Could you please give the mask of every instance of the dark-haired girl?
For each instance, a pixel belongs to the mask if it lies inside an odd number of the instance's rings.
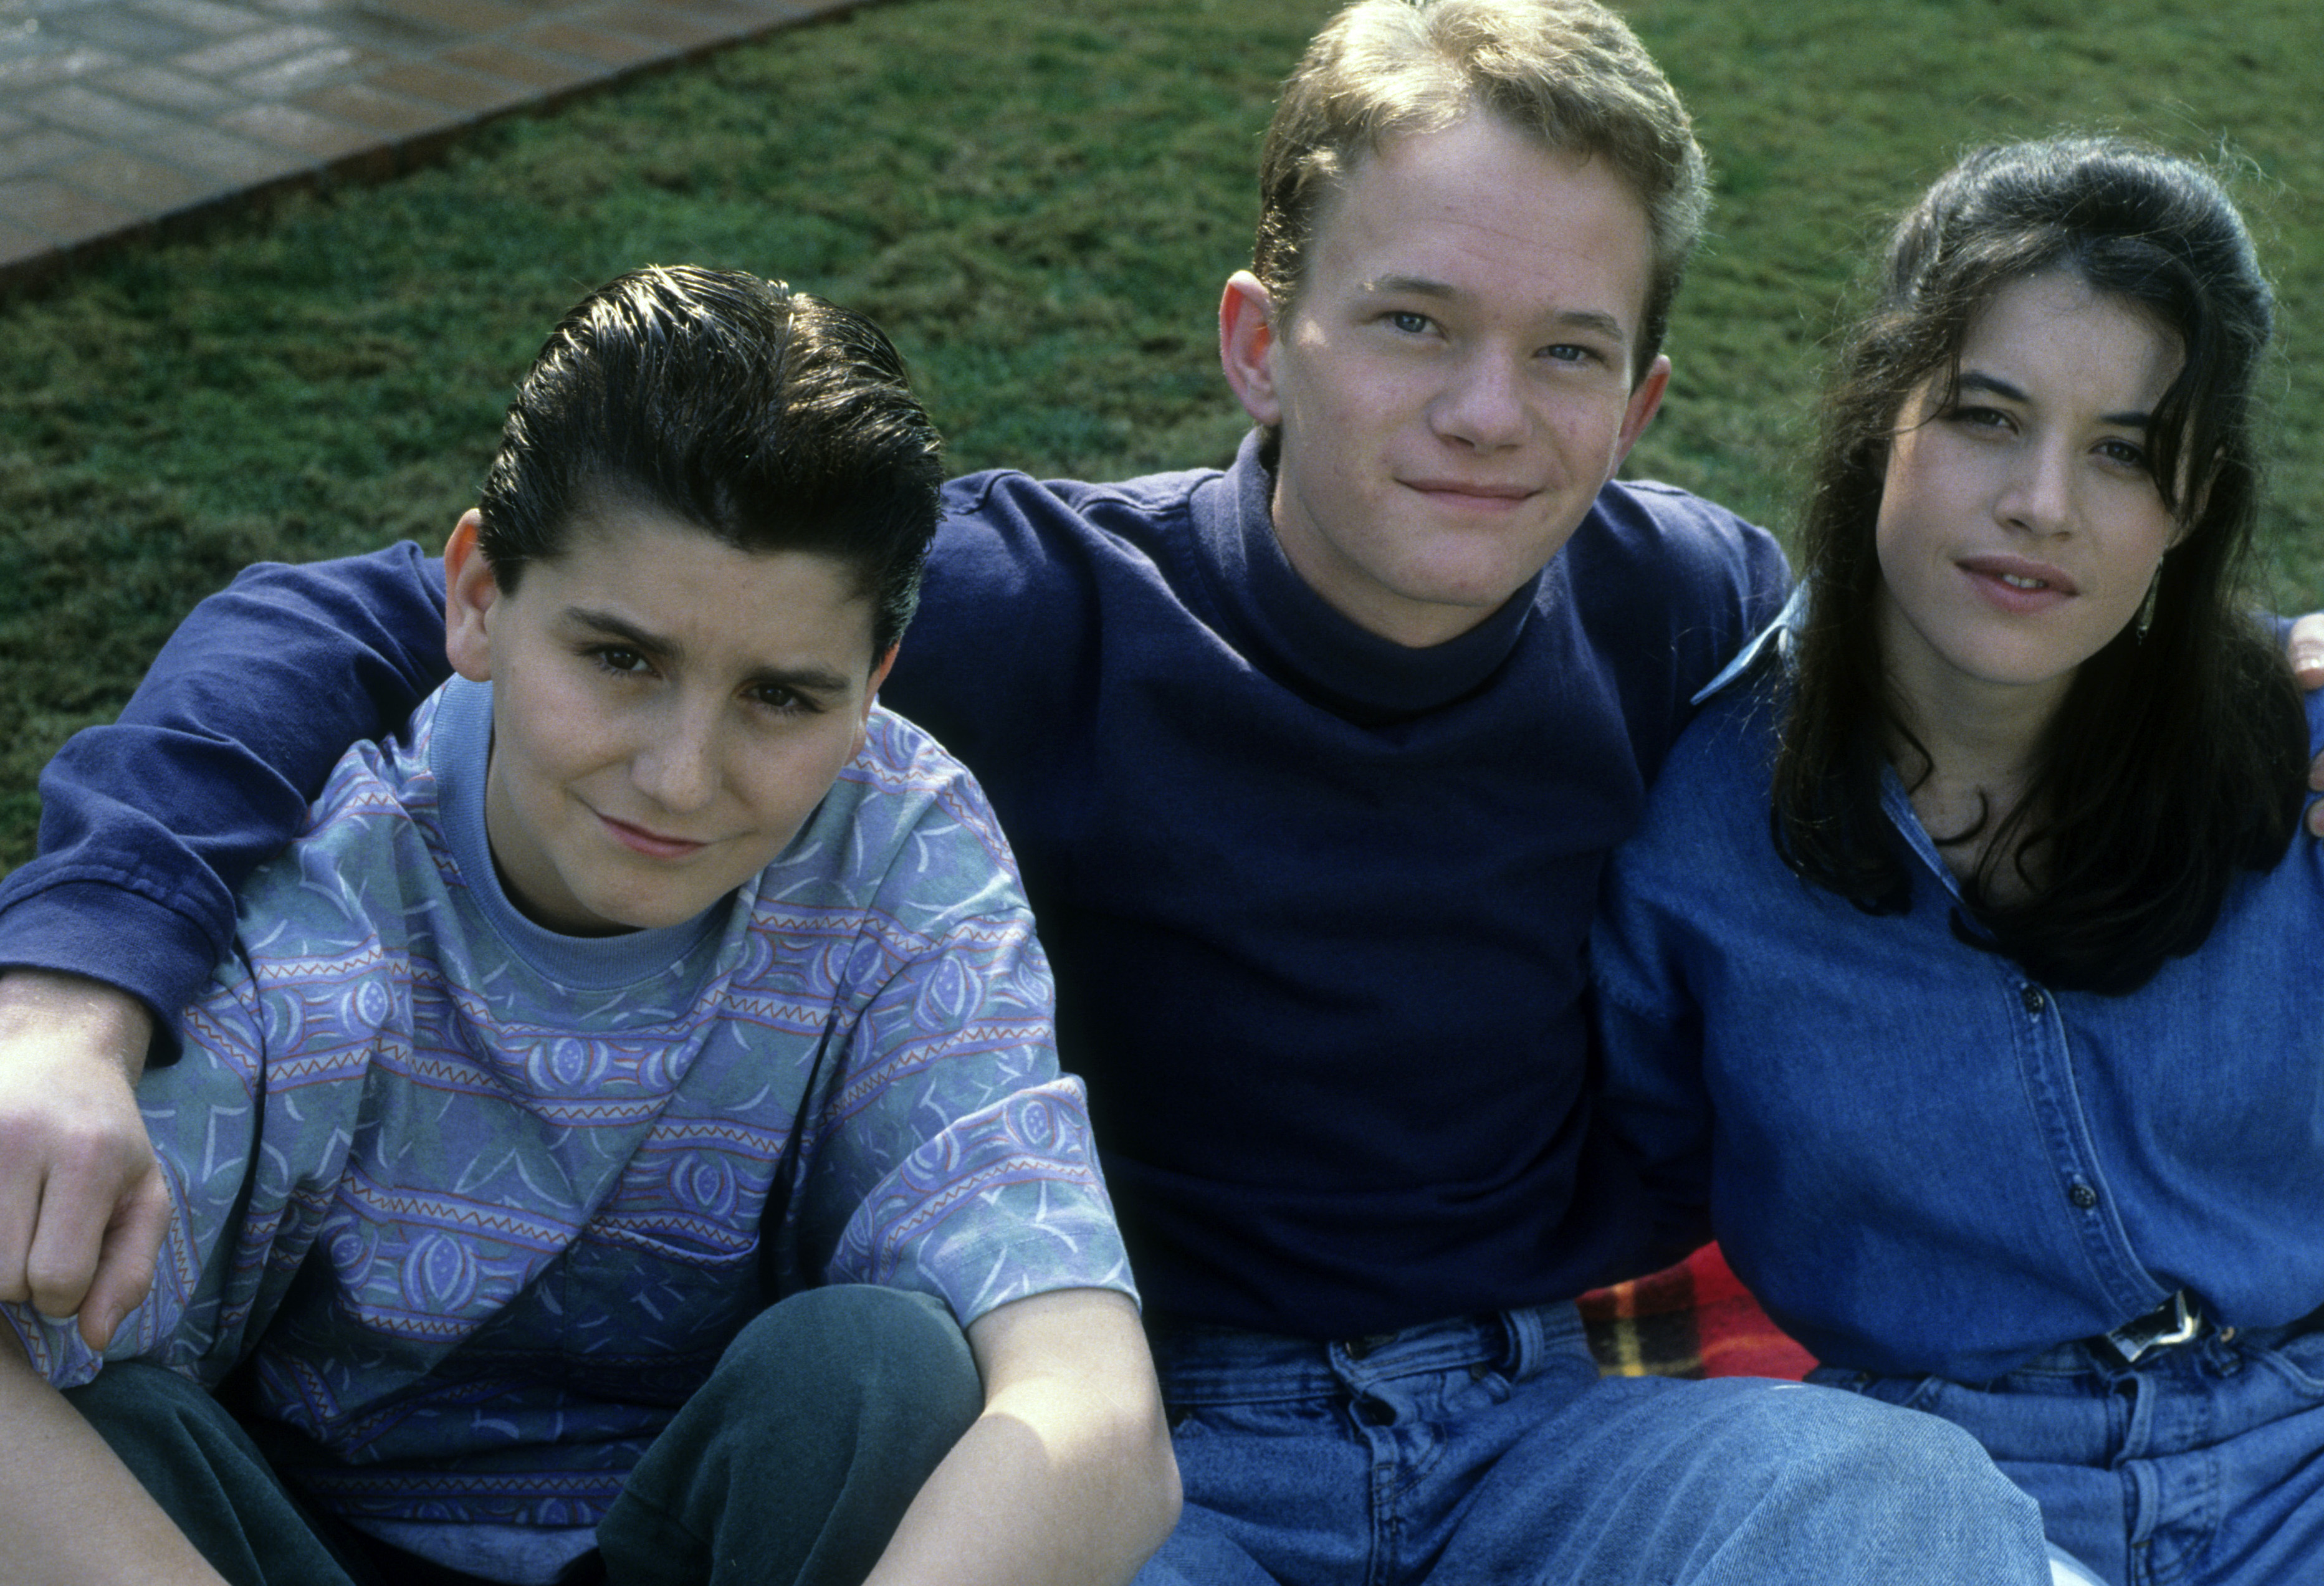
[[[2241,614],[2236,577],[2258,512],[2251,407],[2273,310],[2243,223],[2218,184],[2195,164],[2116,140],[2061,139],[1976,152],[1941,180],[1897,226],[1873,306],[1843,345],[1803,532],[1805,576],[1784,619],[1729,673],[1664,772],[1643,833],[1618,858],[1593,949],[1613,1116],[1662,1188],[1673,1249],[1698,1236],[1705,1206],[1729,1258],[1776,1319],[1826,1362],[1818,1379],[1956,1420],[2041,1502],[2062,1580],[2264,1585],[2324,1578],[2324,991],[2302,964],[2324,928],[2324,858],[2299,828],[2305,761],[2324,741],[2324,708],[2302,704],[2272,637]]]

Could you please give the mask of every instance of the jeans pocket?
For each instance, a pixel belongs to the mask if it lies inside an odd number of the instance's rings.
[[[1342,1432],[1345,1413],[1335,1397],[1269,1398],[1166,1400],[1166,1411],[1175,1437],[1276,1439],[1296,1437],[1338,1437]]]

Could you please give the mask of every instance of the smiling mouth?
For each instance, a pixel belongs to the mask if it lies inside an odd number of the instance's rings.
[[[602,814],[597,816],[609,831],[622,845],[649,857],[662,859],[680,859],[697,852],[708,845],[703,842],[666,836]]]
[[[2074,580],[2057,568],[2024,558],[1981,554],[1962,558],[1957,565],[1963,572],[2005,600],[2043,600],[2045,604],[2070,599],[2080,593]]]
[[[1491,505],[1508,505],[1528,500],[1536,493],[1527,486],[1476,484],[1461,482],[1421,479],[1401,481],[1406,487],[1425,494]]]

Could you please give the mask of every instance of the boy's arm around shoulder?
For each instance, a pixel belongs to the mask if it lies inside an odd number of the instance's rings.
[[[1053,739],[1068,696],[1091,672],[1093,629],[1102,605],[1099,569],[1112,547],[1083,519],[1076,502],[1018,474],[996,472],[954,480],[945,487],[945,514],[928,555],[918,607],[881,691],[881,701],[925,729],[990,783],[1006,783],[1028,770],[1023,762]]]
[[[363,558],[299,567],[257,565],[198,606],[168,642],[115,724],[75,733],[42,775],[41,856],[0,882],[0,965],[78,973],[134,992],[164,1023],[191,999],[233,938],[236,891],[252,870],[299,833],[310,800],[349,743],[396,727],[449,670],[444,650],[440,571],[409,543]]]
[[[79,1412],[34,1370],[14,1332],[0,1324],[0,1586],[224,1586],[221,1580]]]
[[[77,733],[42,775],[42,856],[0,882],[0,1300],[31,1300],[50,1315],[82,1315],[84,1337],[99,1345],[145,1290],[168,1210],[132,1091],[152,1037],[192,998],[233,937],[236,890],[253,868],[298,832],[310,798],[350,742],[397,726],[445,674],[440,567],[409,544],[362,558],[302,567],[259,565],[198,605],[169,642],[116,724]]]
[[[1029,1296],[988,1311],[966,1330],[984,1384],[985,1409],[917,1496],[866,1586],[900,1586],[906,1582],[1078,1586],[1129,1581],[1176,1524],[1180,1500],[1178,1476],[1151,1362],[1134,1305],[1111,1289],[1062,1289]]]
[[[78,1315],[83,1339],[99,1350],[146,1292],[171,1215],[171,1203],[133,1090],[151,1033],[151,1019],[140,1000],[101,982],[38,970],[0,974],[0,1301],[27,1302],[51,1317]]]

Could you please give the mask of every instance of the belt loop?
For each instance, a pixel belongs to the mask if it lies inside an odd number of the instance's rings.
[[[1539,1369],[1545,1353],[1545,1340],[1539,1307],[1512,1308],[1499,1314],[1506,1336],[1507,1352],[1501,1373],[1511,1382],[1520,1381]]]

